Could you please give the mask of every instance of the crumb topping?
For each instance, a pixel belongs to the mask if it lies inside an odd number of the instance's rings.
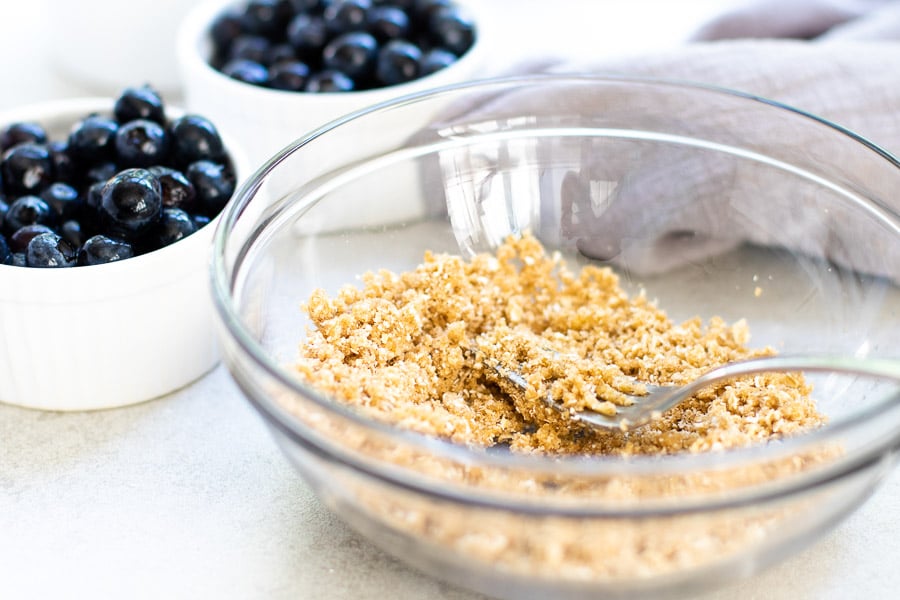
[[[480,254],[467,261],[456,255],[427,253],[418,268],[401,274],[385,270],[364,274],[361,285],[343,287],[334,298],[317,289],[304,306],[312,322],[296,365],[297,374],[317,388],[379,420],[462,444],[485,446],[504,445],[517,452],[623,455],[706,451],[741,446],[813,428],[825,422],[810,396],[811,390],[800,373],[774,373],[744,377],[710,387],[646,425],[626,431],[588,429],[569,418],[569,411],[592,410],[608,415],[629,402],[628,395],[644,393],[644,383],[686,383],[710,369],[732,361],[773,354],[773,348],[749,348],[749,328],[744,320],[729,324],[717,317],[675,323],[642,292],[629,298],[612,269],[590,265],[573,272],[558,253],[548,254],[537,239],[528,234],[510,238],[493,254]]]

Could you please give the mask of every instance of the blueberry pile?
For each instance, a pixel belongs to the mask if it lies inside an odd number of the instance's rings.
[[[33,267],[65,267],[95,265],[125,259],[164,247],[194,233],[218,214],[230,198],[235,188],[235,173],[216,127],[206,118],[192,114],[168,120],[161,96],[148,86],[125,89],[116,100],[112,116],[91,113],[75,124],[66,140],[51,140],[41,124],[27,122],[13,123],[0,130],[0,264]]]
[[[411,81],[448,66],[469,50],[475,40],[475,25],[466,12],[451,0],[250,0],[242,7],[229,10],[217,16],[210,29],[213,51],[210,65],[238,81],[278,90],[313,92],[343,92],[378,88]]]

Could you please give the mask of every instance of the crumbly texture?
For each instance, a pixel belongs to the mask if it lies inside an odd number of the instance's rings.
[[[631,470],[628,455],[691,453],[742,446],[804,431],[824,423],[809,396],[810,389],[800,374],[771,374],[742,378],[707,389],[649,424],[626,431],[585,429],[543,400],[548,395],[571,409],[618,410],[626,393],[639,393],[643,383],[685,382],[722,363],[772,353],[772,349],[750,349],[748,326],[716,318],[675,323],[642,294],[629,298],[610,269],[588,266],[574,272],[528,235],[510,239],[493,255],[479,255],[468,261],[456,256],[427,254],[418,269],[400,274],[383,271],[364,275],[361,286],[344,288],[333,298],[317,290],[305,305],[312,323],[297,363],[298,375],[320,390],[378,420],[486,452],[542,453],[533,467],[477,460],[478,453],[454,453],[447,444],[436,450],[361,426],[299,394],[286,394],[278,399],[314,436],[360,458],[392,466],[414,480],[434,481],[440,489],[542,505],[623,508],[727,498],[737,490],[780,483],[823,466],[840,454],[840,448],[821,447],[725,466],[714,461],[672,470]],[[706,512],[651,516],[566,517],[444,500],[356,475],[352,469],[328,470],[329,485],[341,491],[323,497],[341,509],[361,512],[369,524],[401,537],[401,553],[414,545],[416,556],[469,564],[472,568],[555,582],[614,584],[724,564],[777,534],[813,508],[807,500],[756,504]],[[606,468],[568,471],[560,467],[566,454],[613,455]],[[510,383],[509,370],[526,379],[525,391]]]
[[[366,519],[369,534],[382,528],[377,538],[389,543],[402,555],[430,558],[434,565],[446,560],[469,565],[475,571],[501,573],[559,583],[619,585],[680,572],[726,564],[799,523],[816,508],[816,499],[806,495],[777,502],[760,502],[718,510],[637,516],[567,516],[500,508],[433,497],[356,473],[353,469],[333,468],[309,473],[320,486],[325,478],[330,491],[322,499],[339,513]],[[463,455],[411,445],[393,436],[383,436],[344,418],[299,394],[284,394],[277,399],[316,438],[362,460],[395,467],[408,478],[430,482],[438,488],[464,495],[485,495],[528,504],[580,507],[589,511],[632,507],[640,509],[659,501],[671,508],[672,502],[715,501],[744,489],[778,485],[828,464],[842,454],[839,447],[821,445],[798,452],[724,466],[715,462],[672,470],[646,471],[628,468],[629,459],[621,459],[622,469],[604,468],[573,472],[558,468],[559,459],[546,457],[533,467],[493,464]]]
[[[677,324],[643,294],[628,297],[612,270],[589,265],[572,272],[558,255],[548,255],[533,236],[510,237],[494,254],[480,254],[468,261],[458,256],[427,253],[418,269],[400,274],[384,270],[363,275],[361,287],[346,286],[332,299],[319,289],[304,306],[312,322],[295,368],[301,377],[315,387],[377,419],[462,444],[488,447],[502,445],[519,452],[622,455],[696,452],[742,446],[806,430],[823,423],[801,374],[777,373],[741,378],[708,388],[651,423],[628,431],[588,429],[545,401],[548,396],[571,411],[586,409],[612,414],[646,383],[684,383],[723,363],[772,353],[771,348],[748,348],[749,330],[744,321],[730,324],[715,316],[705,323],[699,317]],[[510,382],[509,372],[522,375],[525,389]]]

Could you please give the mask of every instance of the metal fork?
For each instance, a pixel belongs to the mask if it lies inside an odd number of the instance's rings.
[[[625,406],[617,406],[616,414],[609,416],[591,411],[577,411],[568,413],[573,420],[595,427],[609,429],[628,429],[642,425],[658,418],[665,412],[712,384],[742,376],[770,372],[788,372],[799,371],[853,374],[900,382],[900,359],[853,358],[849,357],[784,355],[758,358],[729,363],[713,369],[690,382],[682,385],[658,385],[646,384],[647,395],[629,395],[632,404]],[[522,390],[526,389],[526,379],[521,373],[499,364],[493,364],[493,368],[497,375]],[[544,398],[548,403],[561,411],[566,410],[561,404],[551,398]]]

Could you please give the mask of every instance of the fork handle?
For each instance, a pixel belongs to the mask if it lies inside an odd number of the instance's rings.
[[[699,377],[692,384],[702,385],[737,376],[774,371],[801,371],[828,372],[866,375],[878,378],[894,380],[900,384],[900,359],[884,358],[861,358],[838,356],[818,356],[783,355],[779,356],[764,357],[739,361],[725,365]]]

